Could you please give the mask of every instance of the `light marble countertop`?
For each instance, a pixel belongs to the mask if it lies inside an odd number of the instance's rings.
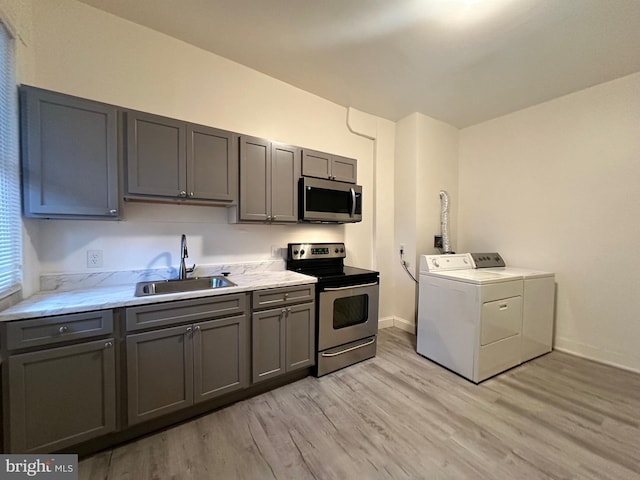
[[[316,283],[317,278],[290,271],[261,271],[241,273],[232,273],[227,277],[238,286],[170,294],[154,295],[143,297],[135,297],[135,284],[128,284],[59,291],[43,291],[32,296],[9,308],[0,312],[0,321],[6,321],[114,308],[157,303],[245,292],[262,289]]]

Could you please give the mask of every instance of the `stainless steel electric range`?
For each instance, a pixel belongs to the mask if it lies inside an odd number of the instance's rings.
[[[357,268],[343,265],[346,254],[344,243],[288,243],[287,269],[311,276],[317,277],[316,296],[316,376],[320,376],[375,356],[378,325],[379,287],[379,272]]]

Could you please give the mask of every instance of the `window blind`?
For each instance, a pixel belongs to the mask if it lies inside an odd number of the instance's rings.
[[[18,108],[17,91],[15,77],[15,66],[13,38],[0,20],[0,299],[20,288],[21,278],[21,231],[20,208],[19,169],[18,134]]]

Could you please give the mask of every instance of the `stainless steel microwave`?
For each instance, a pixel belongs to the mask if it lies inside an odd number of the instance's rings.
[[[362,220],[362,186],[354,184],[307,177],[302,177],[299,182],[299,220],[307,222],[340,223],[347,223],[358,222]]]

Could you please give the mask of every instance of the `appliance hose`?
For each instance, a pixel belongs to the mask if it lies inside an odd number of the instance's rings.
[[[451,248],[449,238],[448,222],[449,204],[449,197],[447,191],[441,190],[439,194],[441,201],[441,223],[442,245],[442,253],[446,254],[451,252]]]

